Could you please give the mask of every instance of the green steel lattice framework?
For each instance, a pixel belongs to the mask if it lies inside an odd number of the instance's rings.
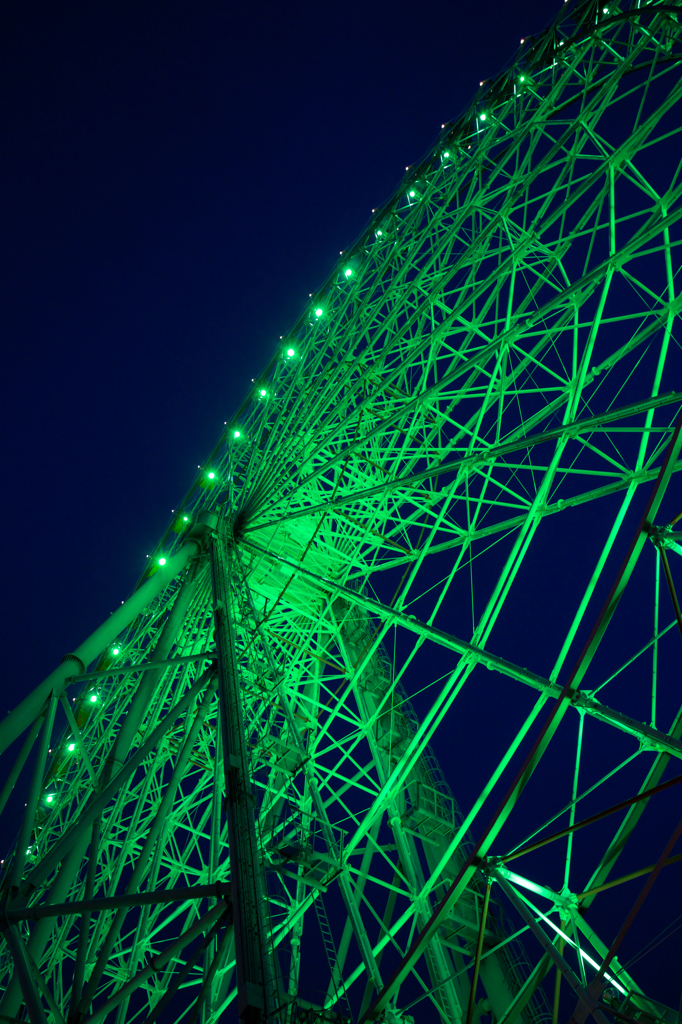
[[[25,762],[34,766],[24,821],[3,867],[2,1018],[57,1022],[274,1020],[404,1018],[471,1022],[490,1012],[497,1024],[557,1019],[567,991],[601,1022],[615,1011],[669,1021],[677,1018],[611,957],[604,992],[593,981],[634,899],[626,883],[613,934],[598,936],[589,921],[596,890],[617,879],[619,859],[641,817],[666,824],[669,807],[659,795],[626,805],[603,846],[566,835],[545,849],[560,850],[560,868],[542,856],[510,866],[504,855],[581,820],[585,793],[601,808],[661,785],[682,756],[682,713],[669,658],[677,540],[670,523],[679,508],[679,344],[676,336],[682,176],[679,156],[682,44],[676,4],[566,4],[546,33],[525,41],[512,63],[480,92],[381,209],[288,334],[199,473],[132,597],[0,724],[1,750],[20,739],[0,802],[3,807]],[[499,701],[507,720],[494,756],[466,766],[477,795],[459,808],[435,754],[462,773],[447,739],[472,688],[484,706]],[[555,586],[547,551],[583,530],[592,540],[574,548],[581,593],[557,626],[549,665],[538,638]],[[541,766],[556,782],[552,804],[522,809]],[[626,607],[647,618],[646,642],[617,628]],[[525,605],[525,636],[510,638],[509,617],[517,601]],[[246,882],[229,860],[236,849],[250,849]],[[609,769],[598,773],[586,750],[603,746]]]

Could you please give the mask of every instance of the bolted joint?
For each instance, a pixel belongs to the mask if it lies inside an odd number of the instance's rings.
[[[61,662],[62,664],[67,663],[75,663],[78,667],[78,674],[84,674],[86,670],[86,666],[80,657],[73,653],[67,653],[62,657]]]
[[[207,550],[209,541],[211,536],[215,531],[218,525],[218,517],[217,513],[204,509],[199,512],[195,520],[185,533],[185,539],[194,541],[198,546],[201,553],[203,553]]]
[[[682,555],[682,533],[676,533],[670,526],[658,527],[652,524],[648,530],[649,537],[653,544],[658,548],[668,549]]]
[[[564,887],[561,892],[556,894],[554,901],[555,907],[561,917],[565,919],[570,918],[572,914],[580,912],[580,903],[577,897],[577,894]]]

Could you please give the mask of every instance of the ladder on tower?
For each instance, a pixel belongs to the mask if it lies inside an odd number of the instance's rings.
[[[335,998],[335,1006],[341,1005],[343,1016],[352,1022],[352,1015],[346,991],[339,995],[337,983],[340,979],[338,968],[338,957],[329,922],[321,894],[313,901],[329,967],[331,983],[333,987]]]

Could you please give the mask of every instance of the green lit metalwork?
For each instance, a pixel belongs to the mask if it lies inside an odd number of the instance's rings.
[[[583,802],[620,784],[653,789],[682,754],[682,707],[664,655],[676,629],[659,569],[680,552],[671,517],[680,510],[680,352],[676,331],[680,311],[682,34],[673,5],[570,3],[546,32],[525,42],[505,72],[485,83],[459,121],[450,124],[314,295],[208,456],[131,596],[0,723],[0,750],[22,743],[0,794],[1,810],[27,762],[35,767],[16,843],[3,862],[4,942],[0,956],[2,1018],[85,1024],[164,1021],[261,1021],[405,1019],[405,1014],[450,1023],[491,1011],[497,1024],[545,1024],[553,1015],[546,997],[569,990],[601,1019],[589,986],[610,948],[589,923],[589,909],[641,817],[658,815],[656,797],[631,803],[605,848],[562,837],[559,876],[545,868],[541,853],[506,868],[505,855],[583,818]],[[551,557],[571,543],[579,584],[544,657],[537,624],[560,588]],[[608,975],[628,1014],[677,1020],[613,958]],[[454,737],[464,724],[486,744],[484,722],[498,699],[507,719],[493,754],[460,763]],[[505,839],[539,762],[555,783],[551,804],[524,809],[523,835]],[[643,639],[616,632],[623,601],[650,624]],[[635,672],[643,699],[633,710],[625,683]],[[249,861],[232,868],[228,828]],[[627,549],[653,488],[655,510]],[[516,636],[504,625],[520,603],[525,616]],[[454,800],[463,775],[474,780],[473,796]],[[596,744],[610,754],[598,770],[587,754]],[[483,1002],[469,1000],[474,958]],[[500,803],[524,757],[529,772]],[[480,721],[459,710],[477,694]],[[452,767],[452,790],[435,755]],[[624,567],[597,621],[619,563]],[[633,894],[623,885],[623,920]],[[531,746],[551,711],[551,728]]]

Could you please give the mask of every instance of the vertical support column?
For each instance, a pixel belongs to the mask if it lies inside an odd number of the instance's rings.
[[[34,743],[35,739],[39,732],[44,720],[44,715],[40,715],[33,723],[20,752],[0,793],[0,813],[1,815],[9,798],[27,760]]]
[[[218,666],[223,764],[225,773],[226,803],[233,909],[239,1017],[247,1024],[263,1024],[275,1009],[265,901],[265,887],[256,834],[252,794],[250,789],[248,752],[241,705],[241,688],[236,657],[231,586],[231,554],[228,527],[224,520],[216,520],[216,530],[211,541],[211,561],[216,645],[218,654]]]
[[[476,990],[478,981],[480,966],[480,962],[483,948],[488,912],[491,888],[491,880],[487,878],[482,910],[480,919],[479,932],[475,955],[473,974],[471,985],[466,1021],[466,1024],[472,1024],[473,1016],[476,1003]]]
[[[75,1014],[83,992],[87,957],[91,914],[84,913],[81,919],[72,986],[70,1007]],[[96,872],[101,828],[101,816],[98,816],[92,824],[86,880],[84,894],[84,899],[91,899],[94,893]]]
[[[35,824],[36,813],[44,779],[45,769],[56,711],[57,700],[56,695],[51,693],[45,715],[45,722],[40,740],[39,748],[26,807],[18,839],[16,844],[10,882],[10,894],[13,899],[21,884],[28,853],[27,847]]]
[[[34,981],[23,940],[16,925],[12,924],[5,929],[4,933],[14,964],[16,973],[22,992],[31,1024],[48,1024],[47,1017]]]
[[[651,703],[651,716],[650,723],[653,728],[656,728],[657,676],[658,678],[658,652],[659,630],[659,610],[660,588],[660,568],[661,560],[659,548],[655,547],[655,583],[654,606],[654,629],[653,633],[654,639],[652,654],[652,680]]]

